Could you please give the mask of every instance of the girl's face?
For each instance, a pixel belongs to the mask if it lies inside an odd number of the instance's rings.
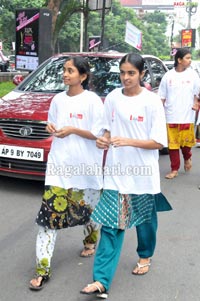
[[[63,68],[63,80],[65,85],[74,86],[80,86],[83,81],[87,78],[87,75],[85,74],[80,74],[78,70],[74,65],[73,60],[68,60],[70,61],[66,61]]]
[[[178,59],[178,63],[181,65],[182,65],[183,68],[188,68],[191,64],[192,58],[190,53],[186,54],[182,59],[180,58]]]
[[[140,87],[140,83],[144,73],[140,74],[138,69],[135,66],[128,62],[124,62],[120,67],[120,78],[125,90],[132,90],[136,89]]]

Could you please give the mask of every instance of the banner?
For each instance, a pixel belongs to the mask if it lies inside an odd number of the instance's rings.
[[[196,30],[194,29],[183,29],[181,32],[181,43],[182,47],[195,47],[195,38]]]
[[[101,43],[101,37],[99,36],[91,36],[93,37],[89,37],[89,51],[99,51],[99,46]]]
[[[142,32],[136,27],[129,22],[127,20],[126,24],[125,41],[125,42],[134,47],[140,51],[142,50]]]

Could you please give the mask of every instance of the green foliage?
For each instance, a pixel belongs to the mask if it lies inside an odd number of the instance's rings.
[[[167,57],[170,53],[169,42],[165,34],[167,25],[166,16],[165,14],[159,11],[154,11],[154,13],[146,13],[142,16],[138,16],[134,10],[130,8],[125,8],[121,5],[119,0],[112,0],[112,10],[106,13],[104,23],[104,37],[103,50],[114,50],[122,52],[130,52],[128,51],[140,52],[124,41],[125,37],[126,21],[128,21],[142,31],[142,54],[151,54],[160,57]],[[80,12],[82,9],[82,5],[80,0],[62,0],[59,8],[57,6],[57,11],[61,12],[57,17],[53,34],[52,43],[55,52],[72,51],[80,51]],[[15,39],[15,8],[47,7],[51,0],[1,0],[0,5],[0,38],[3,42],[4,52],[7,54],[11,52],[11,47],[12,43]],[[89,12],[88,17],[88,36],[101,36],[102,25],[101,22],[102,21],[100,12]],[[173,39],[175,40],[181,37],[179,35]]]
[[[151,16],[146,16],[144,20],[139,19],[134,10],[122,7],[118,0],[113,0],[112,11],[106,14],[105,18],[104,43],[104,50],[114,50],[122,52],[134,51],[138,52],[137,50],[129,45],[124,41],[126,25],[127,20],[143,32],[143,48],[142,53],[150,53],[156,55],[168,54],[170,52],[165,34],[167,21],[166,22],[164,13],[156,12],[154,14],[148,14]],[[60,31],[56,48],[56,52],[69,51],[79,51],[80,47],[80,13],[73,13],[66,21],[62,27]],[[101,20],[101,14],[98,12],[90,12],[88,20],[88,37],[93,36],[100,36],[102,27]],[[148,22],[148,18],[151,22],[154,21],[153,25]],[[160,26],[158,27],[156,22],[160,22]]]
[[[16,87],[12,82],[1,82],[0,85],[0,97],[1,97],[5,95],[11,91]]]
[[[60,13],[57,17],[56,23],[55,25],[55,29],[52,35],[52,45],[55,52],[55,47],[60,33],[65,24],[71,22],[72,19],[74,14],[76,13],[80,13],[82,6],[81,2],[77,0],[73,0],[69,1],[67,0],[63,0],[62,2],[61,0],[61,5],[59,8]],[[73,31],[71,32],[74,32],[74,28],[73,26]]]
[[[76,13],[71,16],[70,20],[67,20],[67,21],[63,26],[59,34],[59,38],[57,42],[57,46],[56,47],[55,52],[69,52],[73,51],[78,52],[80,49],[80,13]]]
[[[127,52],[132,51],[137,52],[139,51],[127,44],[124,40],[125,37],[126,23],[127,20],[133,25],[142,31],[142,54],[151,54],[156,56],[167,55],[170,53],[167,39],[165,34],[167,26],[167,23],[165,14],[157,11],[153,13],[148,13],[143,16],[145,17],[140,20],[133,9],[125,8],[120,5],[119,1],[113,0],[112,11],[106,15],[105,20],[105,41],[104,45],[106,50],[110,50],[110,49],[122,52]],[[94,12],[89,20],[89,35],[101,35],[100,17],[94,16],[98,14]]]

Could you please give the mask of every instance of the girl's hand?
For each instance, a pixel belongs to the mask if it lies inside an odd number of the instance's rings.
[[[64,126],[64,127],[58,130],[56,130],[56,132],[54,134],[55,137],[59,138],[63,138],[70,135],[71,134],[73,134],[73,130],[74,128],[70,126]]]
[[[56,128],[54,124],[49,123],[48,125],[47,123],[46,130],[47,132],[51,134],[54,134],[56,132]]]
[[[111,145],[115,147],[124,146],[130,146],[130,140],[129,138],[119,137],[112,137],[111,140]]]
[[[103,137],[98,137],[96,140],[96,146],[101,149],[107,150],[109,148],[110,142],[110,138],[105,137],[101,136]]]
[[[199,109],[199,103],[194,103],[192,109],[193,110],[198,111]]]

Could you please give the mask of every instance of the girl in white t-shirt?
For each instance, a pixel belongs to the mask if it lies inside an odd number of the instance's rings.
[[[43,197],[42,204],[37,216],[36,222],[39,226],[39,231],[37,236],[36,251],[36,277],[30,281],[30,289],[35,290],[40,290],[51,275],[51,261],[56,240],[57,230],[78,225],[84,225],[84,248],[80,256],[87,257],[93,255],[98,236],[98,230],[99,226],[94,222],[90,220],[90,216],[95,206],[99,200],[101,190],[103,185],[102,168],[103,150],[96,148],[96,140],[98,136],[103,134],[104,120],[104,110],[102,101],[95,93],[84,89],[88,82],[90,70],[88,63],[84,57],[73,57],[67,59],[64,65],[63,72],[63,78],[64,82],[68,87],[68,91],[61,92],[54,97],[51,103],[48,115],[48,120],[47,131],[54,136],[48,158],[45,180],[45,191]]]
[[[84,294],[94,294],[99,293],[101,298],[107,298],[107,294],[113,279],[118,263],[124,238],[125,229],[136,226],[138,242],[137,250],[139,258],[137,265],[132,269],[132,274],[137,275],[144,275],[149,271],[151,258],[154,252],[156,241],[157,219],[157,211],[171,210],[171,207],[160,191],[159,155],[158,150],[167,145],[167,138],[166,125],[163,106],[161,100],[158,96],[141,85],[141,81],[144,74],[144,60],[139,54],[131,53],[123,57],[120,63],[120,76],[123,88],[118,88],[109,93],[104,103],[106,114],[105,134],[97,139],[97,146],[101,149],[108,149],[104,170],[104,187],[100,200],[92,214],[91,218],[102,225],[101,230],[101,236],[94,260],[93,275],[94,282],[86,287],[80,292]]]
[[[158,93],[163,101],[165,112],[168,135],[168,146],[171,165],[171,170],[165,177],[168,179],[173,179],[178,175],[178,171],[180,167],[180,149],[182,153],[184,161],[184,168],[186,172],[190,170],[192,166],[192,154],[191,149],[195,144],[195,138],[194,127],[196,111],[199,109],[198,100],[198,95],[200,91],[200,80],[196,72],[190,68],[191,60],[191,54],[189,48],[182,48],[177,51],[175,55],[175,61],[174,68],[166,73],[163,77],[160,84]]]

